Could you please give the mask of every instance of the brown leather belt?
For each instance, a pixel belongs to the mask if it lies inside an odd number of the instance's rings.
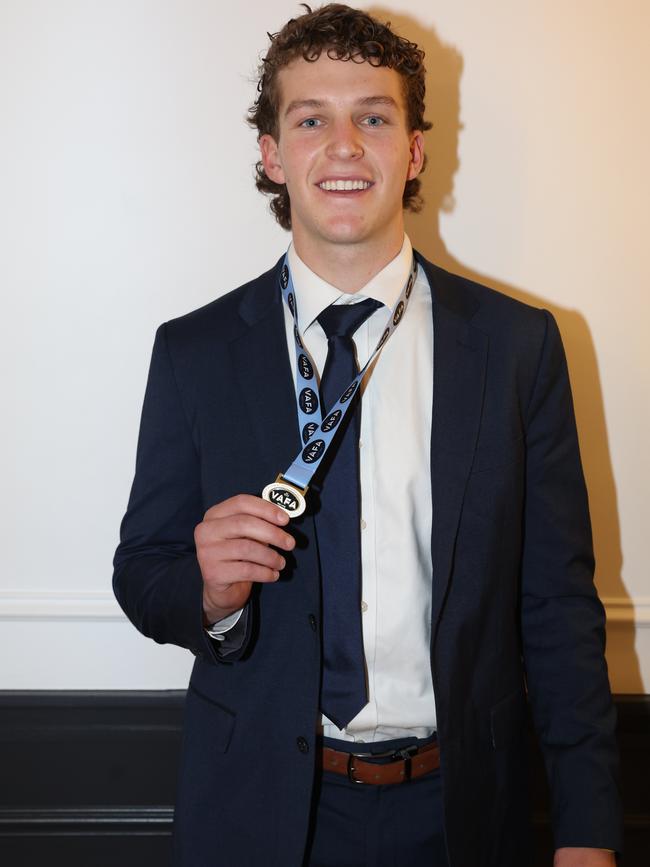
[[[421,777],[438,769],[440,764],[440,756],[438,743],[434,741],[419,748],[415,747],[386,753],[374,754],[363,754],[340,751],[327,747],[322,747],[322,769],[347,777],[351,782],[375,785],[397,784]],[[382,758],[390,761],[381,762]]]

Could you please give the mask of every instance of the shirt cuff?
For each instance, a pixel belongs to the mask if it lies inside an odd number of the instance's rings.
[[[225,641],[226,633],[229,631],[238,623],[242,615],[244,609],[243,608],[236,611],[224,618],[216,622],[209,627],[206,627],[206,631],[209,636],[219,641]]]

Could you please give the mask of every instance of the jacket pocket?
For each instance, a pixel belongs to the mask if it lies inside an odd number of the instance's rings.
[[[209,741],[210,750],[219,753],[224,753],[228,750],[234,729],[236,718],[236,714],[207,696],[190,683],[187,693],[184,725],[186,736]]]
[[[507,696],[490,709],[490,723],[492,746],[497,750],[502,748],[516,740],[521,738],[524,729],[526,714],[526,698],[522,692],[518,691]]]

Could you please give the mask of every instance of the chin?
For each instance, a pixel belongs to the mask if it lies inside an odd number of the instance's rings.
[[[325,238],[331,242],[336,243],[356,243],[366,239],[368,232],[368,227],[360,221],[340,220],[334,220],[322,227],[322,233]]]

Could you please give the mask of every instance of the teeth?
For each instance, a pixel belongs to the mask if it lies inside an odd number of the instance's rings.
[[[364,190],[371,186],[370,182],[362,180],[356,180],[349,179],[347,180],[327,180],[320,183],[319,187],[324,190],[329,191],[337,191]]]

